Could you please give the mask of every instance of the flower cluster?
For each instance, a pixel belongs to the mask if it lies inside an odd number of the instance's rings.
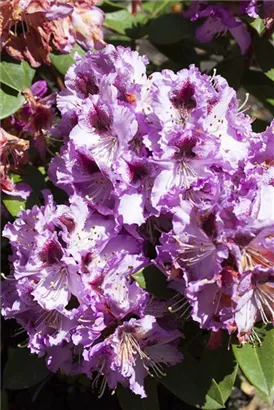
[[[233,4],[227,4],[227,2],[219,3],[218,4],[207,1],[192,0],[189,9],[184,12],[184,16],[191,19],[193,21],[204,19],[202,23],[196,30],[196,37],[199,42],[204,43],[210,43],[216,35],[224,35],[229,31],[240,47],[242,54],[245,54],[251,45],[251,36],[241,17],[248,17],[252,19],[259,17],[259,5],[257,0],[247,0],[236,2]],[[264,1],[263,8],[264,23],[266,28],[270,30],[273,25],[273,6],[270,1]]]
[[[60,369],[71,374],[83,372],[90,377],[97,370],[93,385],[97,385],[102,375],[101,394],[107,384],[113,390],[119,382],[144,397],[143,380],[146,374],[164,375],[163,365],[176,363],[182,359],[177,347],[179,338],[178,319],[187,313],[204,328],[216,332],[223,328],[229,333],[237,333],[240,342],[252,341],[257,335],[252,328],[257,321],[268,323],[274,321],[274,246],[273,212],[274,184],[274,121],[264,132],[257,134],[252,131],[251,118],[245,114],[245,102],[240,105],[235,92],[221,76],[215,74],[211,77],[203,74],[193,65],[176,73],[166,70],[146,76],[147,59],[131,49],[109,45],[96,53],[89,52],[82,58],[76,55],[76,64],[69,69],[65,79],[66,89],[60,92],[56,102],[63,116],[52,132],[55,138],[62,137],[64,144],[59,155],[53,158],[49,171],[50,179],[70,196],[70,205],[55,205],[48,196],[45,206],[22,212],[15,222],[6,226],[3,234],[9,238],[13,249],[11,278],[3,285],[3,313],[7,318],[15,317],[29,335],[29,347],[40,355],[46,354],[48,367],[54,371]],[[134,280],[133,274],[153,263],[165,274],[170,287],[177,291],[172,302],[154,300]]]
[[[1,2],[1,48],[13,57],[19,60],[27,59],[33,67],[39,67],[42,63],[50,65],[50,57],[49,53],[54,49],[62,53],[70,52],[76,41],[84,48],[89,49],[94,47],[99,48],[104,45],[102,30],[104,15],[100,9],[94,6],[97,0],[71,0],[67,1],[63,0],[7,0]]]
[[[163,365],[174,364],[181,360],[182,356],[176,347],[180,333],[177,329],[171,329],[164,318],[165,310],[163,303],[151,299],[148,293],[141,288],[131,276],[150,262],[142,255],[142,242],[130,235],[109,216],[105,216],[90,208],[81,197],[72,197],[69,205],[55,205],[50,195],[45,191],[45,205],[40,208],[36,206],[31,210],[21,212],[20,217],[13,224],[8,223],[2,233],[10,240],[13,251],[12,259],[12,273],[2,285],[2,313],[7,318],[15,318],[28,334],[28,347],[40,356],[45,354],[48,367],[53,371],[60,369],[67,374],[77,374],[84,373],[91,378],[94,371],[99,372],[93,381],[93,386],[99,388],[99,395],[103,394],[107,383],[114,390],[118,382],[128,387],[136,393],[145,398],[144,377],[148,374],[163,375]],[[157,321],[156,316],[161,318],[162,326]]]
[[[181,307],[187,301],[192,307],[192,317],[204,327],[216,331],[222,327],[230,332],[237,331],[240,340],[248,339],[257,320],[272,321],[273,317],[273,228],[274,168],[273,164],[274,122],[261,134],[254,133],[251,126],[252,120],[245,112],[245,102],[240,106],[235,92],[220,75],[204,76],[193,66],[176,74],[168,70],[146,76],[146,58],[125,48],[109,46],[96,54],[89,53],[70,69],[66,77],[66,90],[59,94],[58,104],[63,116],[55,132],[66,136],[67,140],[59,156],[53,159],[49,173],[55,184],[65,190],[69,195],[76,194],[85,198],[88,204],[104,215],[114,215],[116,221],[137,237],[144,237],[153,243],[153,232],[162,232],[157,250],[156,264],[166,273],[174,288],[183,295]],[[172,227],[167,223],[172,218]],[[254,307],[251,314],[250,303]]]

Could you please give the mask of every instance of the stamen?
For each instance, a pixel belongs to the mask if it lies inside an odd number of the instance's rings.
[[[188,234],[187,237],[191,238],[191,243],[183,242],[181,238],[175,236],[175,240],[180,244],[179,255],[176,259],[176,261],[181,261],[186,264],[190,266],[202,261],[212,254],[216,249],[215,247],[209,239],[196,237],[194,235]]]
[[[14,281],[17,280],[13,277],[6,276],[4,273],[1,273],[1,278],[2,276],[5,280],[10,281]]]
[[[27,339],[23,342],[16,345],[20,348],[26,348],[28,346],[29,340],[30,339]]]
[[[217,72],[216,68],[213,68],[213,73],[211,77],[210,82],[213,82],[215,78]]]
[[[238,113],[239,112],[243,109],[241,108],[244,108],[248,101],[249,97],[249,93],[246,93],[245,99],[243,103],[242,103],[238,109]]]
[[[250,270],[254,269],[256,265],[261,265],[265,267],[274,267],[274,266],[273,262],[268,259],[252,246],[249,246],[243,250],[242,255],[241,265],[243,270]]]
[[[261,347],[262,343],[262,342],[257,332],[254,328],[252,328],[252,332],[250,336],[249,335],[249,340],[253,345],[253,347],[256,347],[256,341],[258,342]]]
[[[108,137],[101,138],[97,145],[93,148],[92,149],[92,155],[98,160],[109,166],[113,163],[114,156],[116,151],[117,151],[118,145],[118,141],[116,137],[110,136]]]
[[[122,337],[120,351],[120,357],[122,365],[123,366],[130,363],[135,362],[134,357],[137,353],[142,361],[143,366],[153,378],[153,374],[150,371],[150,366],[156,377],[161,377],[166,375],[162,369],[162,365],[147,354],[141,348],[134,336],[128,333],[124,333]]]
[[[19,335],[24,333],[25,331],[26,333],[26,328],[25,330],[22,326],[19,330],[18,328],[18,332],[17,330],[13,335],[13,337],[15,337]]]
[[[264,307],[261,300],[260,296],[258,292],[254,292],[254,296],[259,312],[260,312],[263,323],[266,324],[270,323],[265,312]]]
[[[187,299],[184,296],[181,298],[173,304],[168,307],[168,311],[172,313],[176,313],[182,310],[189,303]]]
[[[41,296],[46,299],[50,296],[51,300],[55,302],[57,301],[63,288],[67,287],[67,269],[62,267],[56,280],[55,281],[50,283],[50,286]],[[43,285],[45,279],[44,279],[39,282],[38,287]]]
[[[260,301],[262,309],[263,311],[264,304],[268,308],[271,314],[273,319],[274,319],[274,309],[271,305],[270,302],[273,302],[273,298],[269,294],[265,292],[263,292],[259,285],[256,290],[254,295],[256,295],[255,298],[255,300],[257,295],[260,300]],[[267,314],[264,312],[263,312],[266,319],[266,322],[264,323],[271,323],[271,321],[267,318]],[[263,313],[260,310],[261,314]]]

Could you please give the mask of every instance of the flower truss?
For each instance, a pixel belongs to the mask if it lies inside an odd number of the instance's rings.
[[[241,343],[255,340],[254,324],[258,321],[274,322],[274,231],[273,227],[274,167],[274,122],[262,133],[257,134],[252,131],[251,118],[245,114],[244,104],[240,105],[235,92],[220,75],[205,76],[193,65],[176,73],[166,70],[146,76],[147,59],[131,49],[109,45],[97,52],[89,52],[82,58],[76,55],[76,64],[69,69],[65,79],[66,88],[57,96],[57,104],[63,117],[52,130],[52,135],[64,142],[61,152],[53,158],[49,170],[51,180],[69,195],[69,205],[56,205],[49,194],[45,192],[45,205],[22,212],[17,220],[4,228],[4,234],[10,241],[13,251],[10,259],[12,272],[3,285],[2,313],[7,318],[14,318],[27,331],[29,348],[40,356],[45,355],[48,367],[53,371],[61,370],[69,374],[85,373],[102,395],[106,386],[115,390],[118,382],[145,398],[144,377],[148,374],[163,376],[167,365],[173,365],[183,359],[179,349],[181,316],[189,315],[203,328],[217,333],[222,328],[230,334],[235,333]],[[139,286],[132,275],[150,264],[155,264],[166,276],[168,284],[176,293],[173,300],[167,302],[154,298]]]

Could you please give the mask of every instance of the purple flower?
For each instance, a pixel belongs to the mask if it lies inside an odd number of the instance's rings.
[[[241,275],[237,293],[235,319],[238,330],[238,338],[241,343],[244,343],[248,341],[256,341],[256,333],[253,328],[255,323],[260,320],[266,324],[270,323],[274,324],[274,289],[273,285],[274,279],[274,274],[273,267],[266,267],[258,265],[252,271],[246,272]]]
[[[227,246],[220,241],[218,237],[222,228],[222,221],[218,219],[217,215],[209,214],[203,221],[199,221],[199,216],[196,212],[195,208],[187,203],[182,203],[182,207],[177,209],[173,218],[173,230],[166,234],[162,235],[161,242],[164,246],[158,246],[158,263],[162,266],[162,253],[169,253],[175,269],[182,269],[186,283],[203,279],[211,279],[222,270],[221,263],[227,258],[228,254]]]
[[[193,309],[191,313],[192,318],[198,322],[202,328],[209,329],[216,332],[220,329],[225,329],[230,333],[235,330],[235,315],[234,317],[235,304],[232,298],[236,293],[237,281],[237,272],[225,267],[219,274],[210,279],[205,278],[194,282],[190,282],[186,290],[185,294]]]
[[[169,136],[169,140],[165,146],[159,160],[159,164],[162,168],[156,177],[152,192],[152,203],[155,207],[169,194],[173,191],[182,192],[190,189],[193,183],[195,183],[201,178],[214,176],[210,169],[218,160],[219,155],[218,148],[219,143],[213,139],[208,135],[203,135],[196,130],[188,129],[183,132],[179,131]]]
[[[192,20],[196,20],[200,18],[207,18],[196,31],[196,39],[202,43],[208,43],[213,40],[215,35],[226,34],[228,29],[239,45],[242,53],[245,54],[250,46],[251,42],[251,38],[249,33],[239,17],[234,17],[231,9],[225,5],[208,5],[203,2],[192,2],[194,3],[190,9],[185,14],[186,17],[191,17]],[[246,13],[254,17],[254,9],[252,4],[249,4],[250,7],[246,9]],[[248,3],[254,3],[253,1]]]
[[[53,371],[60,370],[71,375],[84,373],[93,380],[92,385],[102,395],[107,385],[114,390],[119,383],[145,398],[144,378],[148,375],[164,376],[166,365],[172,365],[183,359],[177,348],[181,320],[187,313],[202,327],[216,333],[221,329],[237,333],[240,342],[255,339],[254,324],[262,319],[265,323],[273,321],[273,209],[270,205],[274,191],[273,142],[273,124],[258,135],[251,130],[251,120],[243,111],[246,100],[240,107],[235,92],[221,76],[215,74],[211,77],[202,74],[193,66],[175,73],[168,70],[146,76],[146,59],[131,50],[109,45],[97,53],[87,53],[82,59],[78,54],[65,79],[66,87],[56,99],[63,119],[51,130],[57,138],[63,139],[64,145],[49,167],[49,176],[54,183],[69,195],[69,204],[56,205],[46,192],[45,205],[21,212],[15,222],[6,225],[4,232],[12,247],[11,274],[3,286],[2,313],[7,318],[15,318],[29,337],[28,345],[32,352],[45,356],[48,367]],[[135,274],[154,263],[166,276],[169,287],[177,292],[169,301],[153,298],[135,280]],[[218,13],[214,5],[210,17],[207,6],[196,10],[198,14],[205,10],[205,16],[238,29],[238,23],[233,16]],[[39,83],[33,91],[42,96],[45,84]]]
[[[92,99],[87,99],[84,105],[83,112],[79,120],[79,124],[71,131],[70,136],[77,147],[84,145],[89,151],[92,157],[98,166],[102,171],[107,170],[111,167],[112,163],[117,160],[123,151],[128,149],[128,143],[136,134],[138,125],[133,113],[127,108],[117,104],[113,105],[105,103],[101,104],[96,101],[93,103]],[[86,140],[83,145],[83,138]]]
[[[147,315],[142,320],[132,319],[117,328],[114,333],[103,342],[93,348],[85,351],[84,356],[91,370],[95,370],[99,369],[99,373],[94,380],[94,384],[98,383],[98,378],[101,374],[103,378],[101,387],[102,392],[107,384],[114,390],[119,382],[128,387],[135,393],[142,397],[146,397],[144,386],[144,379],[147,374],[153,374],[159,377],[164,376],[164,366],[175,364],[182,360],[182,356],[172,342],[176,340],[181,334],[177,331],[165,330],[158,325],[154,317]]]
[[[14,252],[14,277],[19,280],[26,277],[35,282],[31,295],[46,310],[56,309],[61,310],[67,306],[72,296],[81,299],[81,293],[84,289],[80,274],[82,267],[82,261],[90,254],[100,253],[109,240],[109,230],[114,229],[114,222],[109,218],[89,213],[87,205],[79,198],[75,198],[70,206],[61,206],[57,207],[49,200],[43,208],[34,207],[31,211],[23,211],[20,217],[12,224],[6,224],[3,234],[9,238]]]
[[[58,186],[64,190],[70,195],[75,194],[86,198],[88,203],[103,214],[111,214],[115,206],[115,195],[112,182],[105,173],[101,172],[99,168],[88,149],[85,147],[76,148],[73,141],[69,141],[68,144],[62,147],[60,155],[53,158],[49,168],[49,175],[52,181]]]

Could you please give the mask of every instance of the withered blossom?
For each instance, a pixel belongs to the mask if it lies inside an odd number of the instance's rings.
[[[0,24],[1,48],[14,58],[18,60],[28,60],[32,67],[38,67],[42,64],[51,64],[50,52],[56,50],[61,53],[69,53],[77,40],[84,48],[101,48],[104,44],[101,27],[103,22],[104,16],[103,12],[93,5],[97,1],[89,0],[74,1],[38,0],[7,0],[0,3],[1,17]]]
[[[8,174],[9,171],[18,171],[28,160],[28,156],[29,142],[23,139],[17,137],[8,133],[2,128],[0,128],[0,155],[1,163],[0,167],[1,185],[1,190],[9,194],[13,194],[17,191],[15,185],[11,179]]]

